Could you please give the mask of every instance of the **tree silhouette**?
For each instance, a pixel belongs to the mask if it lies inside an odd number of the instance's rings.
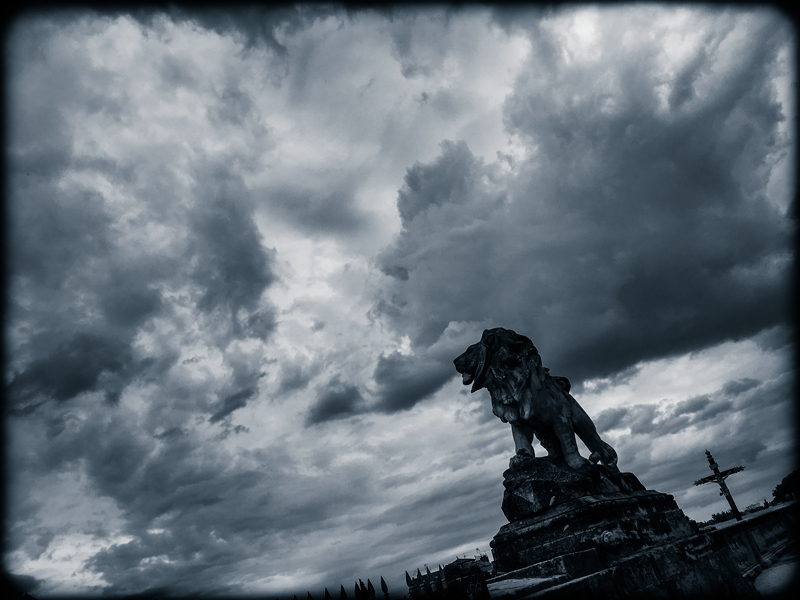
[[[800,471],[796,470],[783,478],[773,491],[774,502],[784,502],[791,498],[800,498]]]

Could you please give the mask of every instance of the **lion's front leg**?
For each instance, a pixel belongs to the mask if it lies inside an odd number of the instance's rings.
[[[533,430],[529,425],[522,422],[511,422],[512,435],[515,443],[516,454],[526,454],[532,457],[535,456],[532,445],[533,435]]]

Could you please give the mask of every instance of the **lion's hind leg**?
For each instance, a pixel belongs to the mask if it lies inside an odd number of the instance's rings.
[[[512,434],[515,444],[515,450],[517,454],[526,454],[532,457],[535,457],[532,445],[533,435],[534,433],[532,427],[526,423],[518,421],[510,422],[512,430]]]
[[[575,432],[584,443],[591,453],[589,460],[595,464],[600,461],[606,466],[610,468],[614,468],[618,459],[615,450],[607,443],[601,439],[594,424],[591,419],[573,398],[572,400],[573,408],[573,424]]]
[[[603,451],[593,450],[589,458],[590,462],[595,464],[600,461],[607,466],[612,466],[617,464],[617,455],[614,449],[610,445],[598,438],[599,444]]]
[[[586,459],[581,456],[575,438],[575,433],[571,424],[564,417],[559,417],[553,424],[552,428],[555,438],[558,440],[563,458],[568,465],[577,470],[586,464]]]
[[[555,459],[563,458],[560,444],[551,428],[547,427],[534,430],[536,436],[539,440],[541,445],[547,452],[549,456]]]

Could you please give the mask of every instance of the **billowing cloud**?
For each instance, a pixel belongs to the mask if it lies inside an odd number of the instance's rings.
[[[375,372],[375,380],[382,392],[377,408],[390,412],[411,407],[421,400],[432,395],[448,380],[452,378],[452,369],[448,363],[432,363],[424,358],[405,356],[396,351],[386,356],[379,357]]]
[[[262,44],[279,56],[285,56],[288,50],[279,40],[278,30],[282,29],[292,32],[307,26],[318,19],[335,13],[332,7],[308,5],[303,5],[280,7],[268,7],[257,5],[244,5],[228,7],[223,9],[212,6],[198,7],[176,5],[167,8],[166,12],[171,20],[178,23],[185,23],[213,31],[221,35],[242,36],[246,49]],[[146,26],[153,26],[155,21],[165,13],[147,8],[140,7],[123,12]],[[97,12],[116,16],[121,12],[116,7],[106,8],[100,7]]]
[[[323,422],[347,417],[363,411],[363,398],[357,386],[350,384],[344,384],[336,376],[318,396],[318,400],[311,408],[306,420],[307,424],[312,425]]]
[[[737,395],[746,392],[760,384],[757,380],[750,378],[743,378],[737,380],[728,382],[723,389],[724,394]]]
[[[231,167],[214,165],[197,178],[196,188],[200,201],[190,217],[195,235],[186,258],[193,264],[192,281],[204,291],[198,302],[198,308],[205,312],[220,308],[230,313],[231,320],[238,325],[236,315],[240,309],[252,311],[257,305],[262,293],[275,280],[269,266],[271,257],[263,247],[261,236],[252,219],[252,203],[241,181],[231,176]],[[257,333],[266,336],[271,326],[268,319]],[[252,323],[252,315],[248,320],[248,324]]]
[[[315,594],[359,578],[384,576],[393,596],[403,594],[403,571],[483,550],[501,525],[502,474],[514,449],[509,427],[494,417],[486,390],[470,395],[453,368],[453,359],[490,327],[507,326],[533,338],[551,372],[571,378],[575,395],[619,454],[621,468],[633,471],[649,487],[673,494],[689,515],[707,518],[720,499],[690,485],[706,473],[705,447],[725,466],[747,466],[728,483],[745,505],[777,484],[790,467],[793,324],[786,318],[793,227],[794,34],[775,12],[656,7],[520,9],[398,7],[383,9],[296,7],[125,9],[24,13],[9,28],[8,55],[6,410],[8,492],[4,563],[16,583],[35,595]]]
[[[8,387],[8,393],[19,402],[40,395],[62,401],[70,399],[81,393],[96,389],[100,375],[106,373],[112,376],[120,374],[126,363],[130,362],[129,350],[115,338],[104,338],[86,333],[76,336],[60,344],[53,353],[44,358],[36,360],[12,380]],[[118,399],[119,391],[114,389],[114,400]]]
[[[186,182],[163,166],[175,148],[161,144],[135,167],[130,161],[152,143],[146,136],[137,138],[114,159],[105,154],[96,159],[86,148],[94,120],[120,117],[92,107],[112,102],[122,90],[120,81],[101,89],[102,69],[88,67],[88,55],[63,64],[47,53],[31,71],[15,73],[15,91],[11,101],[20,116],[11,132],[11,176],[14,180],[9,217],[13,251],[10,272],[15,291],[10,308],[14,323],[27,329],[28,351],[15,354],[8,391],[14,405],[43,396],[65,401],[100,388],[108,400],[117,402],[128,386],[144,377],[157,376],[175,362],[175,348],[147,348],[141,344],[157,324],[169,323],[179,332],[189,332],[182,313],[188,300],[201,314],[195,325],[215,333],[212,345],[224,349],[232,339],[252,337],[265,340],[275,328],[273,309],[261,295],[276,280],[271,267],[274,258],[253,221],[254,204],[239,172],[236,158],[196,154]],[[42,94],[34,105],[23,101],[27,93],[40,88],[50,95],[56,90],[41,88],[51,75],[65,67],[74,72],[57,110]],[[174,90],[202,86],[197,79],[163,81]],[[53,121],[57,136],[39,135],[41,119]],[[61,140],[56,164],[46,157],[55,155],[53,148],[38,141]],[[238,383],[246,388],[257,383],[257,370]],[[65,43],[68,28],[62,37],[49,39],[50,49]],[[88,78],[77,75],[80,68],[87,68]],[[214,418],[228,409],[215,409]],[[59,168],[35,167],[52,163]]]
[[[599,432],[616,429],[628,429],[631,435],[650,434],[661,436],[679,432],[725,413],[734,413],[734,399],[745,390],[736,389],[738,381],[729,381],[715,394],[707,394],[693,397],[674,403],[663,400],[660,405],[642,404],[607,409],[596,415],[595,422]],[[760,382],[752,385],[746,390],[755,388]]]
[[[447,382],[452,380],[455,372],[452,360],[480,337],[478,324],[471,323],[458,326],[454,324],[446,329],[435,343],[428,347],[416,347],[413,352],[405,353],[399,350],[379,356],[373,375],[377,387],[376,400],[371,409],[381,412],[390,413],[411,408],[421,401],[431,397]]]
[[[472,154],[465,142],[456,143],[446,140],[442,145],[442,154],[432,165],[417,164],[407,170],[404,187],[399,191],[397,204],[403,226],[407,227],[414,217],[431,206],[440,206],[445,203],[458,204],[466,200],[469,196],[476,177],[475,172],[481,163]]]
[[[599,432],[619,452],[621,468],[638,474],[645,485],[673,493],[682,508],[693,517],[702,505],[702,520],[710,518],[708,503],[715,503],[714,512],[728,509],[715,493],[709,494],[709,489],[693,487],[693,482],[709,473],[704,451],[708,448],[722,467],[745,466],[745,471],[728,481],[738,503],[761,501],[768,495],[773,470],[779,472],[788,468],[783,453],[794,445],[794,431],[778,426],[774,420],[778,414],[791,415],[793,399],[789,389],[793,380],[791,365],[774,363],[770,366],[758,357],[761,352],[754,347],[755,352],[738,357],[733,353],[728,355],[728,364],[718,364],[718,383],[706,386],[702,392],[677,401],[662,397],[654,401],[636,403],[623,399],[629,392],[627,384],[600,393],[609,395],[613,406],[593,415]],[[646,375],[640,378],[634,377],[632,384],[640,400],[649,399],[638,387],[637,381],[652,381],[652,376]],[[681,373],[677,364],[664,370],[665,382]],[[649,395],[672,392],[668,383],[659,389],[650,390]],[[686,383],[689,391],[698,378],[689,376]],[[583,404],[591,411],[596,398]],[[695,359],[701,365],[705,359],[699,352]],[[643,370],[664,368],[655,363]],[[753,344],[740,342],[741,348]]]
[[[280,373],[281,376],[278,391],[281,395],[305,388],[313,378],[313,374],[309,368],[304,368],[304,365],[296,364],[287,360],[282,365]]]
[[[283,185],[266,188],[263,193],[265,198],[280,216],[305,233],[313,235],[352,235],[369,225],[370,218],[355,204],[355,196],[358,186],[356,181],[346,177],[343,181],[327,182],[323,190],[295,185]]]
[[[252,388],[248,388],[227,396],[220,404],[220,408],[209,418],[209,422],[214,423],[223,419],[229,415],[234,411],[245,406],[248,399],[254,395],[256,390]]]
[[[781,125],[786,120],[772,79],[782,66],[781,50],[789,35],[776,14],[761,13],[748,41],[736,33],[742,25],[735,16],[704,22],[698,42],[678,60],[667,54],[672,33],[666,28],[650,28],[662,44],[651,45],[642,38],[620,46],[617,28],[632,30],[649,12],[594,11],[585,17],[594,34],[580,52],[549,19],[530,33],[532,52],[505,106],[506,127],[524,142],[527,155],[506,169],[503,162],[481,164],[463,143],[445,142],[436,160],[409,168],[397,202],[404,229],[381,257],[382,269],[394,277],[375,306],[399,327],[411,331],[414,343],[430,344],[450,321],[490,321],[528,334],[540,348],[546,361],[576,379],[622,370],[643,357],[663,356],[734,337],[748,336],[787,319],[792,228],[785,207],[765,194],[772,169],[784,159],[789,145]]]

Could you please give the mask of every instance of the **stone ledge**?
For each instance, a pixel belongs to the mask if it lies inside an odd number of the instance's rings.
[[[573,578],[582,576],[602,568],[595,549],[561,555],[509,573],[500,574],[487,581],[492,582],[498,582],[510,579],[525,578],[548,579],[563,575]]]
[[[673,496],[652,490],[634,492],[621,492],[599,495],[593,495],[577,498],[553,507],[545,512],[502,526],[493,541],[502,542],[509,538],[527,535],[538,530],[557,525],[563,522],[572,522],[576,513],[605,506],[616,508],[633,507],[645,507],[649,504],[654,504],[659,501],[669,505],[672,510],[679,509],[674,500]]]

